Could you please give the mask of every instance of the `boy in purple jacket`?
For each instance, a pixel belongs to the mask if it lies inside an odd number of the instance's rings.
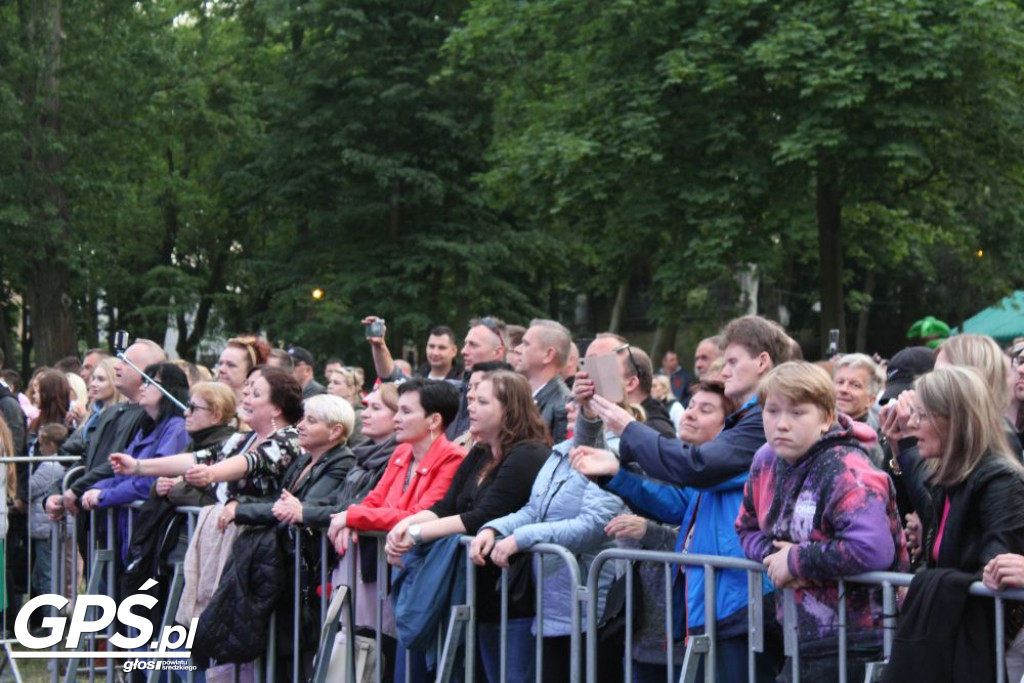
[[[837,412],[834,384],[825,371],[807,362],[787,362],[772,370],[761,382],[758,393],[763,412],[767,443],[755,454],[736,527],[746,556],[765,564],[769,577],[778,588],[795,588],[801,675],[810,680],[838,680],[839,627],[838,622],[839,593],[834,578],[872,571],[905,571],[909,564],[895,502],[895,491],[887,475],[873,466],[867,456],[875,436],[872,430]],[[847,583],[848,680],[863,679],[864,664],[879,657],[882,634],[882,594],[877,587]],[[777,601],[778,618],[782,621],[783,599]],[[791,666],[786,666],[782,676],[789,676]]]

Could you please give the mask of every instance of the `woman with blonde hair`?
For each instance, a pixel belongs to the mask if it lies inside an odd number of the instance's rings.
[[[351,447],[361,443],[364,439],[362,432],[362,412],[364,408],[363,398],[358,387],[358,380],[355,373],[351,369],[343,368],[331,371],[328,376],[327,393],[343,398],[349,402],[355,413],[355,425],[352,433],[347,436],[347,442]]]
[[[951,337],[942,343],[936,352],[935,367],[954,366],[967,367],[975,370],[986,384],[998,410],[1005,415],[1009,410],[1012,398],[1011,383],[1011,365],[1010,360],[995,341],[989,336],[972,334],[964,334]],[[1005,418],[1003,428],[1012,452],[1020,458],[1023,450],[1014,425]]]
[[[1024,468],[1008,444],[995,389],[973,369],[946,365],[918,378],[912,390],[903,392],[884,418],[883,431],[890,442],[899,445],[898,464],[921,520],[924,557],[928,568],[949,568],[972,574],[985,570],[985,577],[991,585],[999,585],[1000,563],[1024,553]],[[908,648],[893,651],[894,673],[927,670],[931,649],[923,653]],[[973,633],[975,647],[982,652],[995,633]],[[977,679],[995,678],[995,671],[978,671]],[[908,609],[916,597],[913,584],[906,602]],[[1008,621],[1019,623],[1018,616],[1009,616]],[[1016,672],[1019,680],[1024,668]]]
[[[923,524],[925,559],[929,567],[950,567],[972,572],[979,571],[997,554],[1007,552],[1024,553],[1024,468],[1012,453],[1005,436],[1001,412],[991,389],[974,369],[946,365],[918,378],[914,389],[901,394],[894,409],[887,412],[884,427],[887,438],[899,448],[898,462]]]

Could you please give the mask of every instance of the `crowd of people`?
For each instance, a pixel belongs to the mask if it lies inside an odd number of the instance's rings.
[[[484,680],[499,681],[503,647],[508,681],[567,681],[572,661],[572,578],[557,557],[525,553],[536,544],[558,544],[577,556],[585,574],[596,554],[611,546],[750,559],[766,567],[759,590],[766,606],[765,647],[754,658],[758,681],[789,680],[791,669],[782,649],[780,589],[793,589],[801,673],[813,681],[838,678],[840,638],[846,638],[848,675],[857,681],[869,663],[881,661],[884,612],[880,587],[850,583],[841,595],[836,578],[873,571],[915,572],[884,678],[995,678],[992,603],[966,599],[966,586],[978,578],[994,590],[1024,586],[1024,342],[1003,349],[991,338],[965,333],[932,348],[910,346],[886,360],[856,352],[810,363],[780,325],[759,316],[739,317],[696,345],[692,374],[670,350],[657,370],[647,352],[613,332],[578,341],[558,321],[539,319],[514,327],[492,316],[472,320],[461,344],[451,327],[435,326],[426,340],[426,364],[416,370],[390,353],[383,319],[364,318],[376,376],[368,388],[362,371],[330,358],[318,383],[313,354],[299,347],[276,349],[254,335],[229,339],[214,371],[168,358],[158,343],[137,339],[118,360],[99,348],[35,372],[26,384],[10,369],[0,383],[0,447],[5,455],[30,455],[40,461],[4,467],[6,544],[5,619],[11,625],[25,595],[51,592],[53,524],[75,524],[81,566],[89,570],[97,547],[114,547],[117,581],[100,589],[120,599],[182,563],[186,581],[174,620],[186,625],[199,618],[192,658],[209,681],[263,654],[272,614],[277,614],[279,654],[290,659],[292,641],[308,671],[317,639],[321,570],[356,591],[358,634],[381,636],[387,680],[433,680],[436,612],[463,600],[464,551],[476,566],[477,660]],[[662,564],[634,564],[634,637],[627,653],[623,636],[622,568],[608,562],[598,578],[598,680],[618,681],[629,658],[634,681],[678,680],[688,639],[704,634],[713,613],[717,679],[747,682],[749,575],[736,569],[715,571],[714,605],[706,603],[704,566],[672,566],[669,596]],[[1012,681],[1024,676],[1024,605],[1008,602],[1006,666]],[[66,484],[57,454],[80,457],[81,475]],[[177,507],[200,508],[192,535],[185,534]],[[939,638],[929,624],[937,600],[949,625]],[[317,532],[330,539],[330,566],[321,568]],[[502,569],[507,569],[507,627],[502,634]],[[290,586],[301,584],[300,614],[291,614]],[[535,612],[534,586],[543,582],[543,618]],[[534,671],[536,639],[543,639],[544,668]],[[379,575],[378,549],[393,568]],[[165,605],[167,581],[153,589]],[[845,599],[846,626],[837,618]]]

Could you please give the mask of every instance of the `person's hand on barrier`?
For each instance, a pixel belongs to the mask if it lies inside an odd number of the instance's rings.
[[[280,521],[289,524],[298,524],[302,522],[303,514],[301,501],[287,490],[283,490],[279,499],[272,507],[272,514]]]
[[[132,475],[137,473],[138,463],[137,459],[125,453],[112,453],[108,459],[115,475]]]
[[[79,509],[78,502],[78,497],[74,492],[69,489],[64,492],[63,499],[64,508],[72,515],[77,515]]]
[[[339,556],[343,556],[348,550],[351,543],[358,543],[358,530],[347,527],[343,527],[335,537],[334,547]]]
[[[788,542],[775,540],[772,545],[778,550],[768,555],[763,559],[763,563],[766,567],[768,576],[776,588],[783,588],[792,587],[795,578],[790,572],[788,564],[788,558],[790,550],[793,544]]]
[[[587,477],[613,476],[619,473],[620,465],[618,457],[610,451],[586,446],[577,446],[570,451],[570,464],[577,471]]]
[[[510,535],[497,542],[490,554],[492,562],[499,567],[508,568],[511,556],[519,552],[518,544],[514,535]]]
[[[158,496],[166,497],[176,484],[183,481],[182,477],[158,477],[155,483],[155,491]]]
[[[595,386],[593,381],[585,371],[579,371],[575,377],[572,389],[572,393],[578,404],[583,410],[586,417],[592,419],[596,416],[590,406],[589,400],[595,395]]]
[[[50,496],[46,499],[44,508],[50,520],[54,522],[59,522],[63,517],[65,512],[63,498],[60,494],[55,494]]]
[[[92,510],[98,506],[101,492],[99,489],[90,489],[83,494],[81,501],[83,509],[88,510]]]
[[[205,488],[211,484],[212,480],[209,466],[204,464],[193,464],[186,472],[184,476],[187,483],[197,488]]]
[[[28,508],[25,500],[17,497],[14,501],[13,506],[14,511],[19,514],[24,514]]]
[[[336,544],[336,538],[343,529],[347,527],[347,512],[343,512],[335,513],[330,515],[331,521],[327,532],[328,538],[332,544]]]
[[[413,541],[407,530],[409,525],[407,519],[401,521],[388,533],[385,546],[385,551],[388,556],[388,561],[395,566],[401,566],[400,558],[414,546]]]
[[[223,531],[227,528],[227,526],[234,522],[236,509],[238,504],[238,500],[231,500],[225,504],[218,519],[217,526],[218,530]]]
[[[630,423],[636,420],[627,410],[599,395],[594,395],[590,400],[590,407],[604,423],[605,427],[613,432],[617,435],[621,435],[624,430]]]
[[[614,517],[604,528],[606,535],[611,536],[617,539],[628,538],[639,540],[643,538],[647,530],[647,520],[641,516],[624,514]]]
[[[922,553],[922,545],[923,537],[921,521],[917,513],[912,512],[905,515],[906,525],[904,531],[907,547],[911,560],[916,561],[919,559]]]
[[[998,590],[1024,587],[1024,555],[1006,553],[998,555],[987,563],[984,569],[982,579],[985,586],[993,590]]]
[[[487,558],[491,553],[495,545],[496,533],[494,529],[490,528],[485,528],[478,533],[470,544],[468,552],[469,559],[475,564],[479,566],[485,566]]]

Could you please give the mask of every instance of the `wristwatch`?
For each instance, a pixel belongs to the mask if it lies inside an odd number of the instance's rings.
[[[411,524],[407,530],[409,535],[412,540],[414,545],[419,545],[423,542],[422,536],[422,532],[420,524]]]

